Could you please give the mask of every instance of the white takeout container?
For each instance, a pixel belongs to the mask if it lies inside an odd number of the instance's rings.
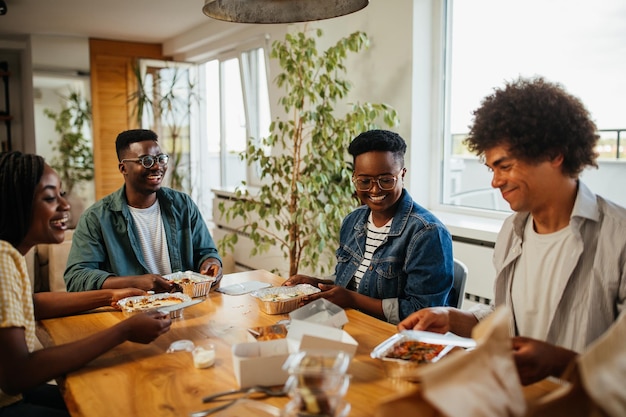
[[[323,298],[320,298],[305,305],[293,311],[289,315],[291,324],[297,321],[303,321],[330,326],[337,328],[342,328],[348,321],[348,319],[344,309],[333,303]]]
[[[352,359],[359,344],[347,332],[331,326],[297,320],[290,324],[288,333],[286,338],[277,340],[248,342],[233,345],[232,349],[233,367],[238,384],[242,389],[256,385],[281,385],[287,381],[288,373],[281,367],[291,353],[306,350],[331,350],[342,351]]]

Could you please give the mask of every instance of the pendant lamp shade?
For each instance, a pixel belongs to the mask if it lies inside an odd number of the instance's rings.
[[[369,0],[206,0],[203,9],[203,13],[212,18],[231,22],[248,23],[287,23],[320,20],[346,15],[362,9],[368,5]]]

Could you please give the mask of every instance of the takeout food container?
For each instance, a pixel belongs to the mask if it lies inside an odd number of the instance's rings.
[[[191,297],[179,292],[177,293],[162,293],[143,296],[135,296],[122,299],[118,301],[118,305],[125,314],[126,315],[132,315],[141,312],[156,310],[163,307],[189,301],[191,301]],[[170,318],[177,318],[181,316],[183,310],[170,311]]]
[[[333,303],[323,298],[320,298],[301,307],[293,311],[289,314],[290,320],[293,324],[294,321],[305,321],[311,323],[315,323],[330,326],[337,328],[342,328],[348,321],[348,319],[344,309]]]
[[[473,339],[461,337],[451,333],[441,334],[431,332],[411,330],[405,330],[390,337],[373,349],[370,356],[382,361],[383,366],[388,377],[403,379],[411,381],[419,381],[421,366],[436,362],[453,350],[476,347],[476,343]]]
[[[256,385],[277,385],[284,384],[287,380],[289,367],[282,368],[290,353],[302,351],[334,351],[331,362],[345,372],[345,368],[356,352],[359,343],[343,330],[328,326],[300,321],[290,324],[286,338],[274,340],[239,343],[232,346],[233,369],[238,383],[242,389]]]
[[[299,284],[294,286],[284,286],[267,288],[252,292],[251,295],[257,298],[261,310],[268,314],[286,314],[296,309],[301,299],[304,297],[321,291],[320,289],[308,284]]]
[[[181,271],[170,274],[164,275],[164,278],[174,282],[182,288],[183,293],[191,297],[202,297],[207,295],[210,291],[212,284],[215,282],[216,278],[191,271]]]

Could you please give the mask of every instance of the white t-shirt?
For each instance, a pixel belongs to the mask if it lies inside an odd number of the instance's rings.
[[[151,207],[143,209],[135,208],[129,206],[130,212],[134,220],[135,224],[137,230],[143,256],[150,273],[163,275],[172,273],[167,241],[164,229],[159,202],[157,200]]]
[[[375,226],[372,219],[372,213],[370,212],[368,219],[367,229],[366,246],[363,259],[359,267],[356,271],[353,278],[348,286],[348,288],[355,291],[358,289],[361,279],[368,268],[370,266],[373,254],[377,248],[381,245],[388,235],[393,218],[389,220],[386,224],[381,227]]]
[[[565,264],[571,260],[570,254],[575,250],[575,240],[570,226],[556,232],[547,234],[539,234],[534,231],[532,216],[529,216],[524,231],[522,253],[516,264],[511,290],[511,297],[517,328],[519,335],[542,340],[546,340],[549,327],[549,318],[553,316],[561,297],[565,284],[557,281],[569,278],[563,273]]]

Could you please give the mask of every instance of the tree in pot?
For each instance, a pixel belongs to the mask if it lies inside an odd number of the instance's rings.
[[[60,136],[57,141],[50,141],[53,145],[52,150],[55,154],[50,161],[50,166],[56,170],[61,180],[63,188],[71,202],[72,207],[69,228],[74,227],[82,211],[83,202],[72,194],[79,184],[93,180],[94,176],[94,163],[91,142],[84,134],[85,129],[89,127],[89,123],[91,119],[91,103],[83,97],[81,91],[71,91],[67,97],[63,97],[64,101],[62,108],[59,112],[44,108],[44,114],[55,122],[55,130]]]
[[[273,42],[270,57],[278,60],[282,71],[275,79],[275,84],[286,92],[278,101],[284,108],[287,120],[277,119],[271,123],[269,136],[256,142],[251,142],[241,156],[250,165],[256,166],[263,184],[253,196],[244,183],[234,191],[236,198],[228,204],[220,203],[219,208],[226,221],[237,218],[243,219],[243,225],[237,230],[247,235],[254,243],[251,256],[261,254],[274,245],[278,245],[289,260],[289,276],[294,275],[303,267],[323,274],[329,270],[334,260],[332,253],[338,244],[342,218],[359,204],[353,193],[351,182],[352,169],[347,159],[347,148],[351,140],[361,132],[377,127],[376,121],[382,121],[390,127],[397,124],[397,112],[387,104],[359,103],[349,105],[339,111],[335,107],[338,101],[346,98],[352,86],[345,77],[346,68],[344,62],[349,52],[357,53],[369,46],[369,39],[364,32],[356,32],[340,40],[321,54],[317,51],[316,39],[305,32],[286,35],[285,40]],[[225,236],[219,243],[221,251],[231,251],[238,240],[238,233],[232,233]],[[321,30],[316,30],[315,37],[322,36]],[[341,118],[337,113],[345,113]]]

